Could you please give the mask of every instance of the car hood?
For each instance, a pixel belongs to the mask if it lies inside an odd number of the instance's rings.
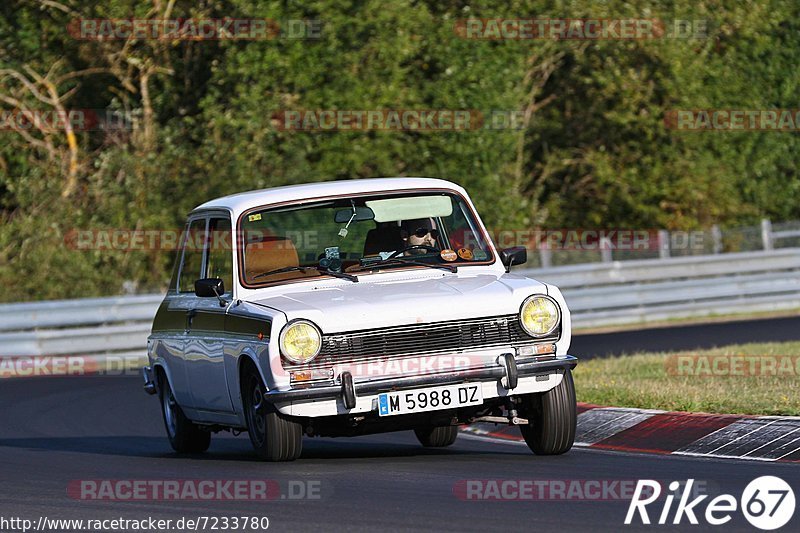
[[[303,289],[261,298],[252,298],[251,302],[283,312],[289,320],[303,318],[315,322],[325,334],[390,326],[512,314],[517,313],[524,299],[534,293],[547,294],[546,285],[528,278],[508,274],[499,276],[492,273],[465,276],[437,272],[427,277],[408,279],[393,277],[380,280],[363,280],[357,283],[341,280],[324,285],[310,285]]]

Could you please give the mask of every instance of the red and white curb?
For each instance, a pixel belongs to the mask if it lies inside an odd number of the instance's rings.
[[[579,403],[575,446],[597,449],[704,457],[730,458],[765,461],[800,462],[800,417],[722,415],[597,406]],[[522,442],[522,438],[518,428],[488,424],[474,424],[463,429],[465,433],[495,440]]]

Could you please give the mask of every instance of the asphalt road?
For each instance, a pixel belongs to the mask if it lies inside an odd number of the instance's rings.
[[[466,480],[506,479],[517,480],[633,480],[649,478],[665,481],[695,479],[713,492],[731,493],[738,498],[748,481],[763,475],[776,475],[789,482],[800,497],[800,469],[797,465],[628,454],[576,449],[561,457],[534,457],[523,445],[488,442],[462,435],[452,448],[433,451],[421,449],[410,432],[346,439],[306,439],[304,453],[296,463],[263,464],[252,457],[248,437],[214,436],[209,453],[190,457],[174,455],[164,435],[157,399],[142,393],[139,380],[131,377],[48,378],[0,380],[0,519],[15,517],[37,521],[40,517],[74,519],[217,517],[240,515],[269,517],[271,530],[286,531],[304,530],[367,531],[385,530],[476,531],[530,531],[534,530],[585,531],[655,530],[653,526],[623,527],[629,500],[589,501],[573,497],[554,501],[474,501],[457,497]],[[238,480],[274,479],[286,497],[290,481],[319,492],[319,498],[294,501],[278,498],[272,501],[87,501],[67,492],[71,482],[86,480],[165,480],[188,479]],[[725,530],[753,530],[738,511]],[[684,530],[689,527],[684,517],[683,526],[659,526],[658,531]],[[798,531],[800,520],[796,515],[785,529]],[[655,521],[660,513],[660,506],[650,514]],[[694,531],[707,530],[703,525],[690,528]]]
[[[646,351],[683,350],[703,349],[732,344],[767,342],[800,341],[800,316],[743,320],[699,324],[682,325],[603,333],[585,334],[574,334],[571,342],[570,353],[580,358],[601,357]]]

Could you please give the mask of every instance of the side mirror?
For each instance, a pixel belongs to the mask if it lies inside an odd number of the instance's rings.
[[[222,279],[216,278],[207,278],[203,279],[195,280],[195,294],[199,297],[221,297],[224,292],[224,284]]]
[[[509,272],[512,265],[517,265],[527,263],[527,249],[524,247],[514,247],[511,248],[500,250],[500,257],[502,264],[506,267],[506,271]]]

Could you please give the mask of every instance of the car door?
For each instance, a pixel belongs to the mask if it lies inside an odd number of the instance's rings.
[[[187,312],[195,306],[195,299],[193,281],[202,274],[203,260],[203,248],[197,246],[196,240],[205,234],[207,222],[206,218],[201,216],[192,216],[187,222],[185,230],[181,237],[176,269],[173,281],[164,303],[164,322],[170,326],[170,335],[162,335],[157,342],[156,351],[167,363],[172,390],[180,405],[185,408],[194,408],[194,400],[192,396],[185,354],[188,319]]]
[[[193,288],[195,279],[208,278],[219,278],[223,280],[225,293],[222,295],[223,305],[217,297],[196,297],[193,292],[186,310],[187,319],[184,355],[189,378],[189,383],[195,409],[209,413],[232,413],[233,407],[228,391],[224,361],[225,335],[225,318],[227,307],[232,300],[232,248],[231,221],[228,214],[212,214],[208,217],[205,233],[202,237],[203,261],[200,273],[191,283]]]

